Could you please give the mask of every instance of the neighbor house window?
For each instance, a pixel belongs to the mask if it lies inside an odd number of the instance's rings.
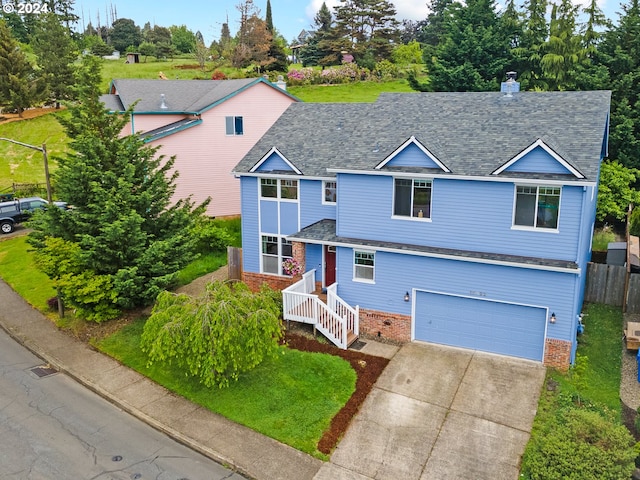
[[[270,273],[279,275],[283,275],[282,264],[284,260],[293,258],[292,247],[292,243],[283,237],[262,235],[262,269],[263,273]]]
[[[336,203],[337,195],[337,181],[323,181],[323,203]]]
[[[297,200],[298,196],[298,180],[263,178],[260,181],[260,194],[262,198],[270,198],[290,200]]]
[[[430,180],[404,179],[396,178],[394,181],[394,210],[393,214],[396,216],[403,216],[415,218],[431,218],[431,197],[432,183]]]
[[[368,281],[374,282],[375,257],[375,252],[359,251],[354,251],[354,279]]]
[[[514,225],[537,228],[558,229],[558,218],[561,189],[560,187],[538,186],[516,186],[516,200],[514,218]]]
[[[226,135],[243,135],[243,116],[225,116],[226,128]]]

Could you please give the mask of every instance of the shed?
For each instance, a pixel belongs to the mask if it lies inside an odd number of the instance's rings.
[[[124,62],[128,64],[135,63],[139,63],[139,58],[140,54],[138,53],[127,53],[126,62]]]

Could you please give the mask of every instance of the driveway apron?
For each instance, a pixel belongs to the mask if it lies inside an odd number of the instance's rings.
[[[373,479],[440,480],[470,478],[482,480],[516,480],[519,475],[520,460],[529,437],[545,375],[545,368],[537,362],[430,344],[412,343],[403,346],[393,358],[381,376],[328,463],[323,465],[313,480],[362,480]]]

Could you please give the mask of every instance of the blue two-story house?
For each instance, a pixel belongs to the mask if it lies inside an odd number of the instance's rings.
[[[566,369],[574,359],[594,224],[600,162],[606,156],[610,92],[513,92],[384,94],[373,104],[292,104],[235,168],[241,187],[244,280],[255,288],[264,281],[283,290],[285,319],[311,323],[343,348],[360,334],[403,342],[426,341],[530,359]],[[303,277],[292,275],[292,265],[301,267]]]

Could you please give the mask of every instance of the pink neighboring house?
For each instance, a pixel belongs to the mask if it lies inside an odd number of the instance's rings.
[[[134,105],[131,119],[123,134],[140,134],[152,146],[161,146],[159,153],[167,157],[176,156],[174,167],[179,173],[174,198],[179,199],[191,196],[197,205],[208,197],[212,199],[207,210],[207,216],[219,217],[240,215],[240,182],[230,172],[253,146],[290,105],[299,100],[265,78],[231,80],[165,80],[119,79],[112,81],[109,94],[101,97],[108,110],[115,112],[125,112]]]

